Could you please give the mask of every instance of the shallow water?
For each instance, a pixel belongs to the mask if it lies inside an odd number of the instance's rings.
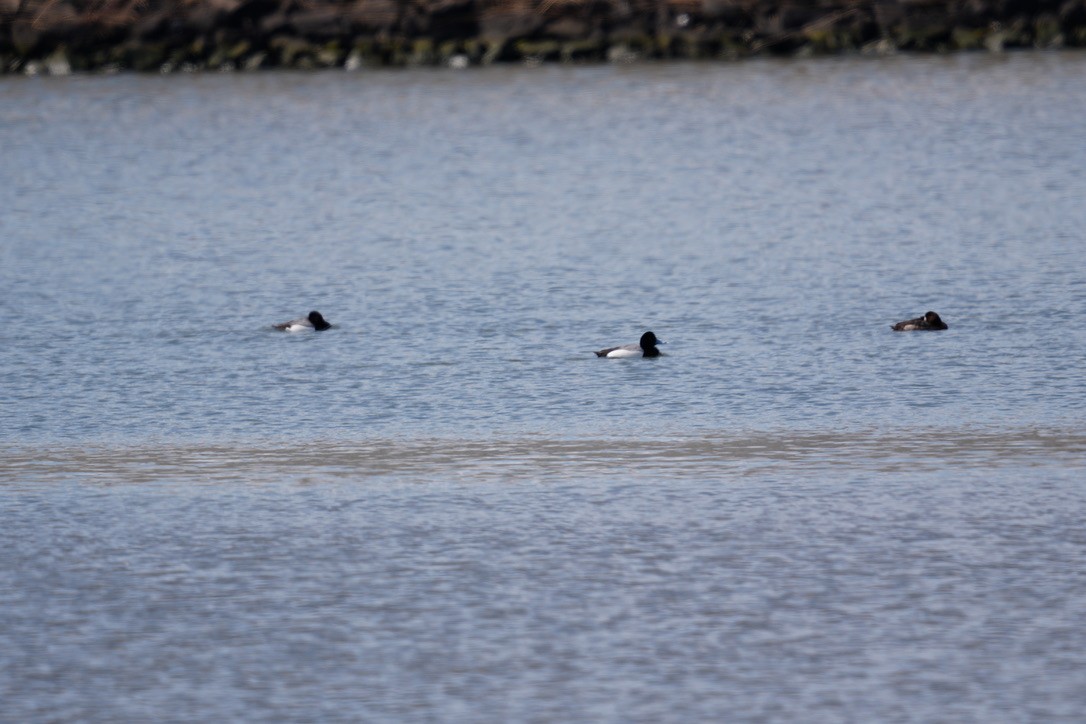
[[[9,720],[248,719],[546,721],[1075,721],[1086,707],[1084,477],[1086,378],[1086,146],[1078,141],[1086,111],[1086,54],[978,56],[410,72],[0,79],[0,310],[0,451],[0,699]],[[650,327],[668,343],[660,360],[598,360],[591,350],[634,341]],[[270,326],[317,308],[337,326],[321,334],[280,334]],[[951,327],[941,333],[891,333],[889,324],[936,309]]]

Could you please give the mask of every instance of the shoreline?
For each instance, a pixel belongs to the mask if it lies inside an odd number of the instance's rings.
[[[663,59],[734,60],[759,56],[797,57],[848,54],[938,53],[1086,47],[1086,0],[1040,0],[1028,3],[979,0],[966,4],[950,0],[563,0],[291,0],[191,0],[185,3],[156,0],[103,0],[81,10],[61,0],[0,0],[0,74],[54,74],[121,71],[154,72],[345,68],[436,66],[462,68],[500,63],[597,63]]]

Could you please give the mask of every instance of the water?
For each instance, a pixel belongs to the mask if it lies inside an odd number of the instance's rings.
[[[3,721],[277,720],[612,721],[1077,721],[1086,707],[1084,476],[1086,379],[1086,147],[1078,141],[1086,111],[1086,54],[980,56],[363,73],[0,79],[0,347],[0,696]],[[597,360],[591,350],[632,341],[649,328],[668,343],[660,360]],[[284,335],[270,326],[317,308],[337,326],[324,334]],[[950,324],[945,333],[892,334],[888,325],[933,308]]]

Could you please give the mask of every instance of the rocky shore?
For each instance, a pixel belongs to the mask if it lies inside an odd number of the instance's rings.
[[[1086,47],[1086,0],[0,0],[0,73],[53,73],[124,70],[151,72],[225,70],[348,68],[427,65],[462,67],[500,62],[619,62],[653,58],[734,59],[763,54],[792,55],[853,53],[936,52],[1030,48]]]

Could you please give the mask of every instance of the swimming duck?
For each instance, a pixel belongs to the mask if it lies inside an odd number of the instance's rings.
[[[657,357],[662,355],[657,348],[657,344],[665,344],[658,340],[653,331],[647,331],[642,335],[638,344],[629,344],[605,349],[594,352],[599,357],[617,358],[634,357]]]
[[[275,325],[275,329],[291,332],[302,331],[306,330],[321,331],[328,330],[331,326],[318,311],[311,311],[306,317]]]
[[[895,331],[933,330],[944,330],[948,329],[948,325],[942,321],[939,315],[932,311],[928,311],[921,317],[904,321],[894,324],[891,328]]]

